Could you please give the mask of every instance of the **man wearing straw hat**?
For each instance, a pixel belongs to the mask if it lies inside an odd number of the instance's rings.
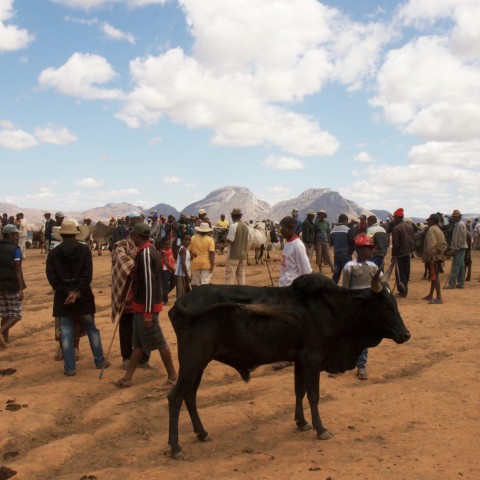
[[[245,269],[247,253],[249,230],[246,224],[241,221],[242,213],[240,208],[233,208],[231,213],[232,223],[229,227],[226,240],[227,244],[227,258],[225,276],[225,285],[233,285],[236,277],[238,285],[245,285]]]
[[[454,209],[451,216],[453,222],[455,225],[453,230],[451,243],[449,247],[449,253],[453,256],[452,261],[451,272],[448,280],[448,284],[443,288],[448,289],[452,289],[456,288],[463,289],[465,280],[465,254],[468,247],[467,240],[467,231],[465,223],[461,220],[462,214],[458,209]]]
[[[191,255],[191,265],[192,279],[191,277],[192,288],[205,284],[209,284],[213,273],[214,268],[215,248],[214,241],[210,234],[213,230],[207,222],[202,222],[199,226],[195,227],[196,233],[192,238],[189,248]]]
[[[80,234],[75,221],[71,220],[64,220],[58,232],[62,238],[62,243],[51,250],[47,258],[46,272],[47,278],[54,291],[53,316],[60,317],[61,343],[64,357],[64,374],[73,377],[76,373],[76,363],[74,341],[74,326],[75,320],[80,318],[84,325],[87,333],[96,368],[101,369],[107,368],[109,364],[104,357],[100,334],[95,324],[94,316],[95,312],[95,303],[91,285],[93,270],[92,256],[90,248],[84,243],[77,241],[77,235]]]

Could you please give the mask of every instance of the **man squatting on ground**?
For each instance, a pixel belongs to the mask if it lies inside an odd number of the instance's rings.
[[[137,223],[130,234],[138,250],[135,259],[135,267],[133,279],[133,298],[132,305],[134,310],[132,342],[133,349],[125,376],[113,383],[120,388],[126,388],[131,386],[134,373],[144,352],[148,354],[154,350],[158,350],[167,372],[167,381],[158,388],[162,390],[170,390],[176,383],[177,375],[174,367],[170,350],[159,323],[159,313],[162,309],[161,268],[160,255],[150,240],[151,229],[147,223]]]

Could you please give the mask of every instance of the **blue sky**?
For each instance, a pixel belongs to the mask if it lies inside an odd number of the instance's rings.
[[[0,201],[24,207],[81,210],[114,202],[129,202],[147,208],[162,201],[179,209],[228,184],[244,186],[271,204],[293,197],[310,188],[331,188],[364,207],[394,210],[401,206],[410,216],[422,216],[438,210],[448,212],[456,207],[466,213],[479,211],[480,159],[480,0],[333,1],[291,0],[0,0],[0,159],[2,183]]]

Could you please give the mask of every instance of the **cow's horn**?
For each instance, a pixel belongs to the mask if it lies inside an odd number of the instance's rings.
[[[381,283],[385,285],[386,284],[388,283],[393,270],[395,266],[395,259],[390,265],[386,272],[383,275]]]
[[[380,273],[381,275],[381,271],[382,270],[378,269],[372,279],[371,283],[371,287],[372,291],[376,293],[380,293],[383,289],[383,287],[379,281]]]

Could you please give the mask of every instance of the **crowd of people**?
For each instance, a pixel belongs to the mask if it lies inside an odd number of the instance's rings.
[[[210,284],[215,267],[215,242],[212,236],[214,228],[225,229],[226,259],[224,285],[245,285],[245,273],[249,240],[249,228],[240,208],[232,208],[230,222],[223,213],[213,227],[205,209],[200,209],[195,217],[181,213],[178,219],[151,211],[148,216],[133,212],[125,218],[111,218],[110,223],[116,227],[110,245],[112,264],[111,319],[114,324],[118,320],[123,376],[113,383],[120,388],[130,388],[136,368],[154,368],[150,362],[151,353],[157,349],[167,372],[167,380],[159,388],[169,391],[175,384],[177,376],[170,350],[159,322],[159,314],[164,306],[169,304],[169,294],[176,289],[176,299],[201,285]],[[395,269],[396,297],[407,298],[410,275],[410,261],[414,252],[422,257],[425,264],[424,278],[430,280],[430,290],[423,299],[433,305],[443,304],[440,275],[445,272],[445,259],[452,258],[451,269],[443,289],[463,289],[466,280],[470,279],[471,263],[470,252],[476,230],[480,230],[479,219],[463,221],[460,210],[454,210],[451,215],[432,213],[424,224],[416,225],[405,216],[403,208],[398,208],[387,222],[381,222],[373,215],[353,219],[342,213],[332,226],[325,210],[308,210],[302,221],[297,208],[277,223],[269,222],[281,246],[278,287],[289,286],[299,276],[312,273],[312,263],[322,275],[327,267],[334,283],[347,288],[360,289],[369,287],[373,277],[382,275],[389,247]],[[111,366],[103,351],[100,332],[95,324],[95,301],[91,287],[93,268],[91,249],[80,240],[77,221],[65,219],[65,215],[59,211],[53,216],[45,211],[46,276],[52,288],[56,339],[59,345],[54,359],[64,362],[65,376],[75,376],[80,355],[79,342],[82,336],[88,336],[95,367],[102,370]],[[22,213],[10,217],[5,213],[2,218],[2,228],[0,244],[0,310],[1,322],[0,347],[5,348],[10,340],[9,331],[22,317],[25,283],[23,277],[22,262],[26,257],[26,221]],[[368,351],[364,351],[357,360],[357,377],[362,380],[368,379],[367,369]],[[281,369],[292,364],[278,361],[272,368]],[[84,224],[92,224],[91,219],[84,219]],[[52,235],[56,226],[59,236]]]

